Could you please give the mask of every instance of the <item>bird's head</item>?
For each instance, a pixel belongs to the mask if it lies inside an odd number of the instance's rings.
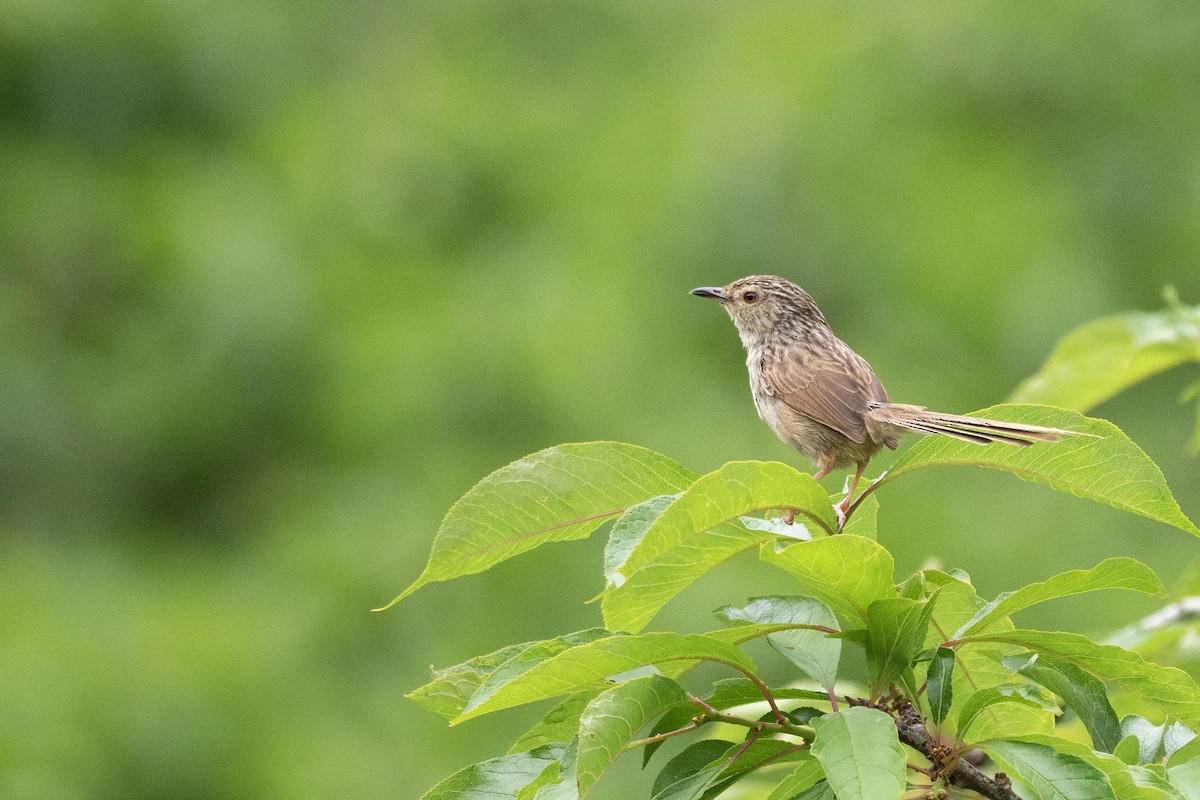
[[[827,325],[826,321],[810,295],[801,287],[781,277],[760,275],[741,278],[723,287],[702,287],[691,290],[691,294],[718,300],[734,322],[744,345],[748,348],[760,344],[774,334],[806,335],[813,327]]]

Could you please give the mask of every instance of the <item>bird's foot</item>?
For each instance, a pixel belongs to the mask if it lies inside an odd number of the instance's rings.
[[[848,495],[839,503],[832,506],[837,519],[837,526],[834,533],[841,533],[847,521],[847,513],[850,503],[850,495]]]
[[[781,518],[784,523],[788,525],[793,525],[797,510],[794,508],[786,508],[781,510],[783,511]]]

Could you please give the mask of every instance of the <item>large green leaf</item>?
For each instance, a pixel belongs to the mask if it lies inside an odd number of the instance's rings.
[[[744,514],[786,507],[798,509],[798,518],[809,518],[830,534],[837,526],[824,489],[808,474],[780,462],[741,461],[727,463],[720,468],[697,479],[654,521],[625,561],[622,573],[627,577],[683,541],[702,533],[721,523],[733,520]]]
[[[515,800],[580,800],[575,778],[575,760],[578,740],[573,737],[567,744],[562,755],[557,762],[553,762],[546,767],[541,774],[517,793]],[[506,796],[501,800],[509,800]]]
[[[1014,691],[1004,691],[994,686],[974,692],[959,708],[957,726],[958,736],[965,741],[971,728],[984,712],[998,705],[1007,704],[1014,704],[1020,706],[1025,706],[1036,712],[1041,712],[1041,707],[1029,699]]]
[[[652,791],[652,800],[708,800],[724,792],[727,788],[750,772],[767,763],[776,764],[794,761],[812,761],[811,756],[799,749],[794,743],[772,739],[759,739],[748,744],[736,744],[722,740],[710,739],[694,743],[683,750],[665,766],[656,779]]]
[[[789,800],[838,800],[833,788],[828,781],[822,780]]]
[[[612,629],[634,632],[642,630],[665,604],[709,571],[735,556],[776,538],[771,534],[747,529],[737,522],[727,522],[716,526],[679,543],[603,594],[601,607],[606,626]]]
[[[471,696],[493,671],[514,656],[538,642],[528,642],[508,646],[488,654],[475,657],[463,663],[433,671],[433,680],[407,694],[408,698],[430,711],[448,720],[460,714]]]
[[[798,509],[798,519],[811,521],[829,533],[837,527],[827,495],[813,477],[780,462],[732,462],[698,479],[649,524],[609,581],[612,585],[603,595],[602,610],[607,628],[637,632],[642,629],[666,602],[712,568],[754,545],[776,538],[769,533],[748,530],[737,521],[743,515],[782,507]]]
[[[1167,763],[1173,760],[1178,752],[1197,738],[1195,732],[1188,727],[1178,722],[1167,722],[1157,725],[1143,717],[1136,715],[1128,715],[1119,722],[1119,731],[1125,742],[1132,741],[1136,744],[1137,756],[1133,763],[1146,764]],[[1189,752],[1193,753],[1198,749],[1194,746],[1191,750],[1179,754],[1181,758],[1186,759]]]
[[[728,763],[728,755],[739,746],[725,740],[708,739],[691,744],[669,761],[658,774],[652,788],[652,800],[695,800],[717,781],[719,775]]]
[[[906,756],[898,740],[895,722],[889,715],[879,710],[859,706],[816,718],[812,722],[816,735],[812,745],[812,753],[823,767],[838,800],[896,800],[903,793],[906,783]]]
[[[433,681],[416,689],[407,695],[412,700],[447,719],[453,719],[462,713],[470,700],[483,686],[505,683],[540,662],[577,645],[616,635],[602,628],[592,628],[554,638],[511,646],[448,668],[435,671]]]
[[[924,594],[938,593],[938,600],[931,619],[924,648],[936,648],[976,613],[983,603],[964,575],[957,576],[934,570],[921,572]],[[1002,656],[1016,652],[1019,648],[996,644],[964,648],[956,653],[952,682],[952,691],[957,703],[968,703],[978,692],[1015,683],[1034,689],[1040,688],[1026,678],[1016,676],[998,661]],[[999,738],[1032,732],[1047,733],[1053,731],[1053,714],[1032,704],[1005,704],[984,709],[976,723],[975,738]],[[1010,620],[1003,619],[995,625],[1004,630],[1013,629]]]
[[[592,687],[564,698],[513,742],[508,751],[510,753],[523,752],[545,744],[572,740],[578,734],[580,717],[590,701],[596,696],[610,687],[611,683],[604,681],[597,681]]]
[[[759,687],[746,678],[723,679],[714,683],[711,692],[703,698],[707,704],[720,710],[727,710],[735,707],[753,704],[765,704],[765,699]],[[679,729],[688,723],[690,719],[698,713],[696,706],[682,706],[666,712],[653,727],[652,735]],[[784,687],[771,687],[771,693],[776,700],[809,700],[826,701],[828,697],[827,693],[809,690]],[[654,753],[664,742],[659,741],[648,745],[644,748],[643,765],[647,764]]]
[[[1200,728],[1200,688],[1188,674],[1179,669],[1146,662],[1140,655],[1114,646],[1097,644],[1083,636],[1073,633],[1024,630],[983,633],[957,640],[959,646],[979,642],[1012,644],[1045,654],[1074,665],[1097,678],[1117,685],[1134,696],[1172,716],[1194,729]]]
[[[599,778],[617,759],[625,746],[643,726],[668,709],[687,702],[687,694],[677,682],[662,676],[647,676],[621,684],[603,693],[590,702],[580,719],[576,766],[577,785],[581,797],[586,796]]]
[[[1113,755],[1095,751],[1086,745],[1073,741],[1051,736],[1036,735],[1023,737],[1017,740],[1043,745],[1061,753],[1082,759],[1104,773],[1116,797],[1120,800],[1187,800],[1184,796],[1161,775],[1147,768],[1125,764]]]
[[[930,437],[915,443],[872,488],[878,488],[913,470],[936,465],[955,464],[981,466],[1010,472],[1026,480],[1042,483],[1065,492],[1106,504],[1172,525],[1195,535],[1200,535],[1200,529],[1182,513],[1157,465],[1115,425],[1107,421],[1085,417],[1077,412],[1045,406],[1021,405],[998,405],[975,412],[974,416],[1059,428],[1093,435],[1068,436],[1057,442],[1018,447],[1002,443],[978,445],[943,436]]]
[[[941,725],[952,705],[953,699],[952,683],[955,653],[952,648],[938,646],[930,662],[927,675],[927,699],[930,709],[931,718],[936,725]]]
[[[849,517],[843,529],[842,533],[855,535],[871,539],[877,538],[879,505],[876,495],[870,494],[864,498],[862,504],[856,507],[854,514]]]
[[[1200,800],[1200,758],[1195,758],[1176,766],[1168,767],[1168,779],[1173,786],[1179,789],[1182,795],[1188,800]]]
[[[859,626],[866,623],[868,606],[877,600],[895,597],[893,581],[894,564],[890,553],[875,541],[854,535],[843,534],[782,546],[777,542],[766,543],[759,551],[762,559],[783,569],[797,579],[807,594],[819,599],[842,619]]]
[[[807,597],[771,596],[755,598],[744,608],[722,607],[715,612],[718,617],[732,624],[757,623],[764,624],[785,623],[837,629],[837,621],[828,607],[815,598]],[[830,637],[820,630],[799,628],[767,635],[767,640],[777,650],[808,675],[827,689],[833,689],[836,680],[841,651],[841,640]]]
[[[1103,772],[1080,757],[1063,753],[1045,745],[1024,741],[988,741],[978,744],[989,756],[1004,766],[1010,778],[1018,779],[1034,792],[1033,800],[1115,800],[1112,788]]]
[[[704,660],[720,662],[748,673],[753,672],[753,664],[740,649],[716,637],[700,634],[686,635],[662,632],[630,636],[613,636],[573,647],[541,661],[508,681],[494,680],[494,673],[473,695],[462,713],[450,723],[457,724],[465,720],[501,709],[576,692],[599,680],[650,664],[666,662],[684,662],[689,664]]]
[[[1006,657],[1003,663],[1018,673],[1034,680],[1060,697],[1066,705],[1078,715],[1088,731],[1095,749],[1109,753],[1114,751],[1123,735],[1121,723],[1111,705],[1104,686],[1097,678],[1074,665],[1045,654],[1026,654]]]
[[[650,526],[679,495],[659,495],[630,507],[615,521],[610,531],[604,554],[604,567],[606,587],[620,586],[626,579],[620,570],[628,557]]]
[[[664,455],[633,445],[611,441],[560,445],[535,453],[497,470],[474,486],[451,508],[436,534],[428,563],[421,575],[384,609],[391,606],[425,584],[477,573],[546,543],[584,538],[605,522],[623,513],[626,509],[653,496],[678,492],[695,480],[695,475]]]
[[[527,753],[512,754],[492,759],[469,766],[455,773],[432,788],[422,796],[421,800],[494,800],[499,797],[511,797],[539,776],[548,765],[556,762],[563,755],[564,745],[558,744],[541,747]]]
[[[1188,361],[1200,361],[1200,307],[1177,306],[1160,312],[1130,312],[1089,322],[1066,335],[1039,370],[1019,386],[1011,400],[1018,403],[1041,403],[1069,408],[1084,412],[1117,393],[1152,375]]]
[[[801,793],[806,791],[820,783],[824,783],[825,773],[819,762],[814,758],[805,760],[794,767],[773,789],[767,800],[795,800],[799,797],[805,797]],[[828,789],[830,800],[833,798],[832,789]]]
[[[915,700],[916,690],[909,680],[902,680],[910,668],[917,654],[922,651],[937,594],[923,601],[900,598],[888,598],[875,601],[867,609],[866,657],[872,695],[883,694],[891,683],[900,680],[907,685],[911,699]]]
[[[1150,594],[1165,595],[1165,590],[1158,578],[1149,567],[1131,558],[1119,557],[1107,559],[1092,569],[1067,571],[1040,582],[1028,585],[1018,590],[1001,594],[983,608],[954,634],[956,638],[984,631],[996,620],[1038,603],[1057,598],[1104,589],[1126,589]]]

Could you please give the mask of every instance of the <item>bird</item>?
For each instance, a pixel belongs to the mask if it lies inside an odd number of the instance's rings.
[[[856,488],[868,463],[884,446],[896,450],[902,433],[938,434],[977,444],[1000,442],[1021,446],[1057,441],[1075,431],[936,412],[919,405],[893,403],[870,364],[835,334],[810,294],[798,285],[775,275],[755,275],[741,278],[723,287],[698,287],[689,294],[717,300],[732,319],[745,348],[751,389],[758,414],[779,438],[809,459],[817,470],[813,476],[818,481],[833,470],[855,468],[845,497],[835,507],[839,531],[844,525]]]

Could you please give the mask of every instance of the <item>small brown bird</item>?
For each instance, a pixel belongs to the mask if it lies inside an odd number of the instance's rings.
[[[798,285],[776,276],[748,276],[721,287],[700,287],[690,294],[717,299],[734,322],[745,347],[751,387],[758,414],[782,440],[810,459],[819,471],[813,476],[818,480],[834,469],[856,467],[847,495],[835,508],[842,524],[867,462],[885,445],[894,450],[905,431],[944,435],[979,444],[1003,442],[1027,447],[1037,441],[1053,442],[1072,431],[933,412],[921,406],[893,403],[868,363],[835,335],[810,295]]]

